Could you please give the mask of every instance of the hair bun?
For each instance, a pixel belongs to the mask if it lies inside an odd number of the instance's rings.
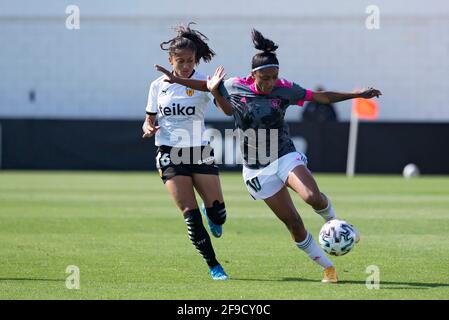
[[[252,29],[252,38],[254,45],[255,48],[264,52],[271,53],[275,54],[275,52],[278,47],[273,41],[264,37],[258,30],[254,29]]]

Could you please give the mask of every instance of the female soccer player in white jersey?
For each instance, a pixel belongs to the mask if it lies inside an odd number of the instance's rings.
[[[226,219],[226,211],[218,173],[218,167],[214,164],[213,151],[208,142],[202,139],[205,128],[204,123],[204,113],[210,99],[207,93],[177,84],[165,82],[166,77],[162,76],[151,83],[146,111],[147,115],[142,127],[144,138],[148,138],[155,134],[155,143],[158,148],[156,159],[156,164],[163,182],[182,213],[187,225],[189,238],[209,266],[211,275],[214,280],[227,280],[228,276],[216,258],[210,237],[203,225],[200,209],[205,215],[212,234],[218,238],[222,233],[222,226]],[[186,27],[181,26],[176,29],[177,36],[166,42],[161,43],[161,48],[168,51],[168,58],[173,69],[171,73],[178,78],[189,79],[206,80],[206,77],[194,69],[201,59],[208,63],[215,54],[206,43],[207,38],[201,33],[190,28],[190,24]],[[198,192],[204,203],[199,210],[194,189]],[[223,96],[217,95],[217,101],[224,100]]]
[[[333,103],[355,98],[371,98],[381,96],[380,91],[371,88],[358,93],[314,92],[304,89],[297,84],[279,78],[279,62],[274,51],[279,47],[272,41],[265,38],[258,30],[253,30],[252,37],[255,48],[262,51],[252,58],[252,68],[250,76],[243,78],[236,77],[223,81],[224,71],[222,67],[218,68],[214,76],[207,81],[197,81],[182,79],[170,74],[170,81],[187,85],[200,90],[209,90],[216,96],[219,91],[229,102],[217,100],[219,107],[228,115],[232,114],[237,128],[243,131],[265,129],[266,138],[263,147],[259,144],[260,140],[248,138],[246,134],[240,136],[243,141],[243,154],[244,160],[243,177],[248,190],[254,199],[263,199],[268,206],[286,226],[297,246],[302,250],[316,263],[323,267],[324,271],[323,283],[337,282],[337,274],[334,266],[304,226],[288,192],[287,186],[292,189],[321,216],[327,221],[336,218],[334,209],[328,197],[320,191],[314,178],[307,167],[307,158],[302,153],[297,152],[289,135],[288,127],[284,120],[286,109],[291,105],[303,105],[304,101],[314,100],[319,103]],[[266,148],[264,155],[269,154],[270,146],[274,142],[277,146],[273,161],[262,163],[259,153],[261,148]],[[269,138],[272,130],[278,132],[275,139]],[[156,69],[167,74],[165,69],[157,65]]]

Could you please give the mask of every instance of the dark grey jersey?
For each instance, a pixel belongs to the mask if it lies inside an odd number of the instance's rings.
[[[245,166],[249,168],[258,168],[263,167],[286,154],[296,151],[295,147],[290,137],[287,123],[284,120],[286,109],[291,105],[298,105],[302,106],[305,101],[311,100],[312,96],[312,91],[304,89],[297,84],[283,79],[278,79],[273,90],[269,93],[258,92],[255,86],[253,78],[249,77],[245,78],[231,78],[221,83],[220,88],[220,93],[231,102],[236,128],[241,130],[240,139]]]

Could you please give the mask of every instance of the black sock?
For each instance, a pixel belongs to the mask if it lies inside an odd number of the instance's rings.
[[[208,217],[214,224],[218,225],[222,225],[225,223],[227,214],[226,213],[225,204],[221,203],[217,200],[215,200],[212,207],[208,208],[206,208],[207,215]]]
[[[213,267],[219,264],[215,257],[215,252],[214,252],[210,238],[203,224],[201,215],[199,209],[190,210],[184,214],[184,218],[186,222],[188,230],[189,237],[192,242],[201,255],[202,255],[209,267]]]

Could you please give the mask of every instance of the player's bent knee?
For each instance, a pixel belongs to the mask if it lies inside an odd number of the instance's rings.
[[[206,212],[208,217],[212,222],[213,223],[217,225],[221,225],[225,223],[227,215],[224,202],[221,203],[217,200],[215,200],[212,207],[208,208],[206,208]]]

